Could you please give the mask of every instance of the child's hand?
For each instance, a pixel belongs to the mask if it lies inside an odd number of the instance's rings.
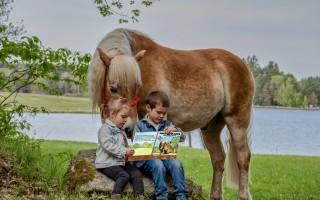
[[[126,150],[126,155],[128,156],[132,156],[134,153],[135,152],[134,149],[128,148]]]
[[[172,125],[164,128],[164,134],[165,132],[168,136],[169,135],[173,132],[177,131],[176,127]]]

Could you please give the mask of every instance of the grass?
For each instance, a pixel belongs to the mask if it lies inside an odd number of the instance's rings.
[[[296,156],[262,155],[253,155],[251,161],[251,178],[250,189],[253,199],[272,199],[276,200],[281,199],[320,199],[320,190],[318,189],[320,184],[320,157]],[[202,186],[204,196],[209,197],[211,185],[212,172],[212,168],[208,152],[205,150],[194,149],[186,147],[181,147],[179,150],[179,154],[178,158],[183,164],[187,178],[191,179],[198,184]],[[41,150],[45,153],[54,153],[58,154],[64,152],[75,154],[80,150],[86,149],[97,148],[95,143],[63,141],[44,141],[41,145]],[[224,199],[229,200],[234,200],[237,196],[237,191],[226,187],[225,180],[224,182]],[[70,161],[68,160],[61,167],[61,169],[64,173]]]
[[[294,199],[306,199],[313,200],[320,199],[320,157],[296,156],[266,155],[252,155],[251,164],[251,178],[250,189],[253,199],[281,200]],[[33,148],[29,149],[23,146],[18,148],[18,145],[14,143],[10,145],[10,152],[3,148],[8,143],[0,143],[0,156],[15,151],[19,152],[13,157],[19,159],[23,175],[32,177],[38,175],[34,172],[40,172],[40,176],[45,178],[54,180],[61,184],[63,177],[72,158],[79,150],[97,148],[95,143],[65,141],[53,141],[47,140],[40,143],[40,148],[42,155],[37,159],[34,158],[39,156],[37,150]],[[209,197],[212,175],[212,168],[208,151],[181,147],[179,151],[178,159],[183,163],[186,176],[202,186],[203,192],[205,197]],[[25,94],[19,94],[17,98],[18,102],[31,106],[38,107],[44,107],[50,112],[57,112],[90,113],[91,111],[88,98],[80,97],[68,97],[62,96],[58,97],[51,95]],[[224,180],[224,200],[234,200],[237,196],[237,191],[227,188]],[[78,195],[70,199],[79,199]],[[1,96],[6,93],[0,93]],[[57,191],[60,193],[64,191]],[[36,162],[33,164],[29,163]]]
[[[92,112],[88,97],[75,97],[63,96],[47,95],[39,94],[23,93],[19,93],[16,99],[16,101],[20,104],[24,104],[30,106],[39,108],[44,107],[50,112],[57,113],[90,113]],[[1,97],[2,96],[6,96],[9,94],[4,92],[0,92]],[[14,96],[11,96],[9,100],[9,101],[13,101]]]

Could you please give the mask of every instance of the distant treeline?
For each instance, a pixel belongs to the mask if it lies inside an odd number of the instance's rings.
[[[319,107],[320,97],[320,78],[319,76],[303,78],[303,79],[299,81],[290,73],[286,74],[279,69],[277,63],[270,61],[267,66],[263,67],[259,66],[258,59],[254,56],[244,59],[244,61],[251,70],[254,76],[256,86],[254,100],[254,105],[261,106],[283,106],[288,107],[311,108]],[[62,95],[83,96],[87,94],[81,87],[69,82],[64,82],[44,81],[44,83],[51,88],[56,90]],[[41,93],[48,94],[48,91],[42,91],[37,87],[28,85],[21,88],[19,92],[28,93]],[[67,71],[60,71],[55,73],[61,77],[67,77],[72,78],[71,73]],[[0,62],[0,67],[2,72],[6,71],[4,66]]]
[[[303,78],[302,80],[298,81],[296,79],[292,74],[286,74],[279,69],[277,63],[270,61],[267,66],[261,68],[258,63],[258,59],[254,56],[250,57],[250,56],[245,59],[243,59],[247,65],[251,70],[254,76],[256,87],[254,99],[254,105],[263,106],[282,106],[289,107],[312,108],[319,107],[320,97],[320,78],[319,76]]]

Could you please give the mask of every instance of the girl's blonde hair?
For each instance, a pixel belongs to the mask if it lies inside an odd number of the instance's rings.
[[[100,111],[101,119],[102,123],[105,123],[106,118],[109,118],[111,114],[117,115],[122,109],[122,108],[127,107],[129,110],[130,108],[129,104],[126,98],[118,97],[110,99],[110,101],[106,104],[104,104],[100,105]]]

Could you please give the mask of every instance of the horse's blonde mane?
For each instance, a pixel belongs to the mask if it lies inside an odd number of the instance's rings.
[[[116,84],[120,85],[129,89],[135,89],[131,87],[136,87],[141,85],[141,76],[139,67],[137,63],[132,56],[132,52],[131,47],[132,39],[130,35],[126,29],[115,29],[115,30],[106,35],[98,45],[97,48],[102,49],[105,54],[112,59],[110,64],[108,73],[111,78]],[[101,103],[101,96],[102,88],[104,83],[105,67],[104,63],[101,60],[97,51],[95,51],[89,66],[88,78],[89,82],[89,93],[90,93],[92,109],[95,110]]]

